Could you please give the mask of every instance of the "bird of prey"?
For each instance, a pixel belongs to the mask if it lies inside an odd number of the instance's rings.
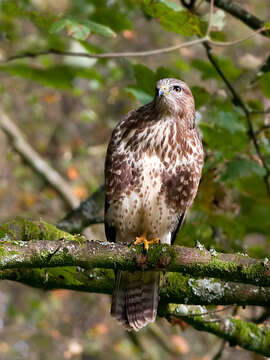
[[[114,130],[107,151],[105,166],[105,187],[106,191],[105,210],[105,229],[107,240],[118,243],[143,243],[146,250],[151,243],[173,244],[178,231],[184,220],[188,209],[191,205],[197,192],[203,165],[203,151],[201,139],[195,120],[196,116],[193,96],[187,84],[178,79],[166,78],[158,81],[156,85],[156,92],[153,101],[135,110],[130,111],[118,124]],[[159,296],[159,271],[137,271],[133,272],[123,271],[116,271],[115,289],[112,298],[111,314],[128,330],[139,330],[150,322],[155,321]]]

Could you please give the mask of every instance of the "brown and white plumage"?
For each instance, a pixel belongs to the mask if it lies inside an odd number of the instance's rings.
[[[106,202],[105,207],[105,227],[107,239],[116,242],[133,243],[136,237],[146,234],[148,239],[159,238],[161,243],[172,244],[190,206],[195,198],[203,165],[203,152],[201,140],[195,121],[195,109],[193,96],[188,86],[183,82],[177,79],[167,78],[158,81],[156,87],[156,96],[152,102],[128,113],[113,131],[106,158],[105,171]],[[137,330],[155,320],[158,303],[159,274],[155,272],[135,272],[117,271],[116,276],[116,285],[112,300],[111,314],[127,328]]]

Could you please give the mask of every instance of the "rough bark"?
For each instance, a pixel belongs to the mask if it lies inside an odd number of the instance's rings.
[[[206,331],[214,334],[221,338],[222,338],[229,342],[231,346],[239,345],[240,346],[247,350],[253,351],[266,356],[270,356],[270,330],[262,326],[258,326],[251,322],[246,322],[232,317],[218,318],[214,318],[207,314],[207,310],[201,307],[191,307],[180,305],[175,305],[171,304],[165,309],[163,309],[162,316],[166,316],[168,320],[177,323],[177,319],[181,319],[191,325],[196,329],[200,331]],[[200,315],[205,313],[207,315]]]
[[[84,201],[80,205],[80,206],[73,210],[68,213],[63,219],[58,222],[57,226],[58,228],[73,234],[77,233],[81,233],[86,227],[94,224],[103,223],[104,220],[103,213],[104,204],[105,200],[104,185],[101,185],[95,192]]]
[[[140,246],[128,246],[97,241],[88,241],[80,235],[72,235],[42,221],[32,221],[21,219],[8,222],[0,226],[0,279],[12,280],[43,289],[51,289],[62,288],[83,291],[111,294],[113,290],[114,278],[114,273],[112,269],[141,270],[153,269],[164,272],[160,292],[159,314],[170,319],[180,317],[197,329],[207,331],[249,350],[255,351],[264,355],[269,355],[270,343],[270,331],[257,325],[230,318],[211,321],[203,315],[181,314],[178,307],[170,303],[210,305],[227,305],[231,304],[246,305],[257,305],[268,306],[270,299],[270,269],[267,259],[259,260],[238,254],[225,254],[212,252],[202,249],[173,246],[157,245],[151,246],[147,255]]]
[[[270,302],[270,288],[239,283],[227,282],[212,278],[202,279],[198,279],[185,275],[173,273],[167,273],[163,277],[162,284],[160,290],[160,299],[162,304],[169,303],[203,305],[248,305],[267,306]],[[0,271],[0,279],[16,281],[26,285],[47,290],[60,289],[65,289],[95,293],[112,294],[114,286],[114,271],[107,269],[95,269],[87,270],[80,267],[63,267],[59,268],[50,268],[34,269],[25,268],[4,270]]]
[[[268,259],[260,260],[251,258],[241,254],[227,254],[208,251],[204,249],[191,248],[179,246],[157,245],[151,246],[146,254],[141,246],[129,246],[92,240],[88,241],[82,236],[69,234],[60,230],[53,226],[42,221],[16,220],[3,224],[0,228],[0,270],[25,267],[29,268],[46,267],[79,266],[86,269],[95,268],[102,268],[128,270],[150,270],[178,272],[194,276],[213,277],[231,281],[266,286],[270,286],[270,263]]]

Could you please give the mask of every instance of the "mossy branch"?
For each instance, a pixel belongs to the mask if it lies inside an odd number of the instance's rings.
[[[42,221],[31,221],[22,219],[10,221],[0,226],[0,279],[6,279],[16,281],[36,287],[46,289],[55,289],[60,288],[92,292],[111,294],[114,286],[114,273],[112,269],[141,270],[153,269],[164,273],[160,291],[159,314],[171,320],[172,316],[182,316],[174,303],[209,305],[227,305],[231,304],[246,305],[258,305],[267,306],[270,301],[270,269],[267,260],[261,261],[243,255],[225,254],[218,253],[214,255],[205,250],[184,247],[159,245],[152,246],[146,255],[140,246],[135,247],[96,241],[88,241],[83,237],[79,235],[74,236]],[[265,355],[269,355],[269,332],[255,325],[232,319],[221,320],[217,322],[208,321],[203,315],[188,317],[183,319],[197,329],[211,332],[233,343]]]
[[[167,273],[163,277],[160,290],[160,300],[161,306],[168,303],[203,305],[251,305],[268,306],[270,302],[270,288],[238,283],[228,282],[221,281],[217,279],[198,279],[178,273]],[[112,294],[114,286],[114,271],[109,269],[94,269],[86,270],[80,267],[63,267],[59,268],[51,268],[33,269],[25,268],[4,270],[0,271],[0,279],[16,281],[28,285],[46,290],[59,289],[66,289],[78,291],[83,291],[95,293]]]
[[[230,281],[266,286],[270,286],[270,263],[267,259],[259,260],[238,254],[211,253],[204,249],[191,248],[178,246],[158,245],[151,246],[147,255],[140,246],[130,246],[98,241],[87,241],[84,237],[63,232],[55,227],[42,221],[34,222],[27,220],[15,220],[4,224],[0,228],[0,269],[52,267],[71,266],[79,266],[86,269],[99,268],[130,270],[150,270],[178,272],[198,277],[212,277]]]
[[[219,337],[224,339],[229,342],[231,346],[238,345],[247,350],[253,351],[266,356],[270,356],[270,330],[262,326],[263,327],[258,326],[251,322],[246,322],[232,317],[218,318],[212,318],[207,312],[207,310],[201,307],[187,306],[170,304],[166,309],[163,309],[162,316],[166,316],[169,321],[176,323],[179,318],[191,325],[196,329],[200,331],[204,331],[215,334]],[[206,313],[207,315],[200,315]]]

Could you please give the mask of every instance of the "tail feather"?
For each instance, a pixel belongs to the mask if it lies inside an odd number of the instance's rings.
[[[129,324],[135,329],[139,329],[144,326],[145,318],[144,320],[142,302],[141,303],[142,298],[142,287],[137,285],[139,284],[137,283],[130,283],[130,287],[129,285],[126,292],[126,301],[125,308]]]
[[[143,289],[143,303],[145,304],[144,309],[144,317],[147,322],[154,322],[157,314],[157,311],[159,299],[159,289],[160,273],[158,272],[153,272],[148,280],[149,281],[144,282]]]
[[[125,294],[124,281],[122,278],[122,274],[121,270],[116,272],[116,276],[115,289],[112,298],[111,311],[111,315],[119,322],[120,322],[123,327],[129,329],[127,315],[126,316],[125,303],[126,303]]]
[[[155,321],[159,297],[159,273],[151,271],[147,272],[136,272],[132,273],[125,271],[116,271],[116,279],[115,290],[112,299],[111,315],[117,320],[127,329],[139,330],[150,322]]]

